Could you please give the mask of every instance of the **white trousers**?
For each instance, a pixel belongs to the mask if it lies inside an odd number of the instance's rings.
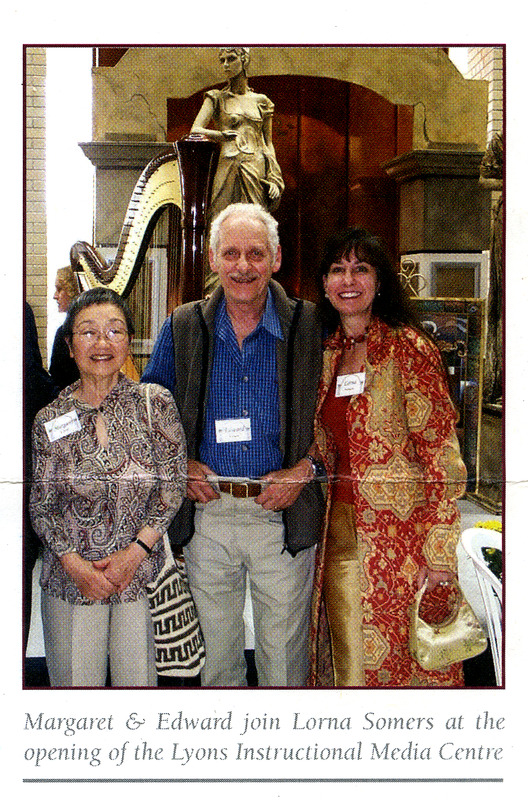
[[[51,686],[57,687],[88,686],[105,686],[109,664],[112,686],[157,686],[157,681],[152,620],[146,595],[136,601],[110,605],[95,604],[87,605],[75,605],[42,591],[41,603],[46,660]]]
[[[309,630],[314,561],[314,547],[302,551],[294,557],[284,550],[284,533],[282,514],[263,510],[252,498],[237,499],[222,493],[220,498],[203,505],[197,503],[194,535],[184,550],[190,585],[198,612],[206,644],[206,659],[201,675],[202,686],[246,686],[246,664],[244,654],[244,625],[243,614],[248,580],[252,603],[255,634],[255,659],[259,686],[306,686],[309,668]]]

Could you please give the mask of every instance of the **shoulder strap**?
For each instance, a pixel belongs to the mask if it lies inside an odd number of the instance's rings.
[[[294,354],[295,338],[298,327],[300,315],[303,308],[303,300],[297,300],[293,314],[288,337],[286,378],[286,419],[285,442],[284,465],[289,465],[292,435],[293,407],[293,389],[294,367]]]
[[[150,394],[151,384],[147,383],[143,385],[145,385],[145,394],[147,413],[149,431],[152,431],[152,420],[151,401]]]
[[[197,443],[201,442],[205,420],[206,396],[206,391],[208,375],[208,370],[210,339],[209,331],[202,312],[201,305],[196,303],[196,311],[199,321],[202,334],[202,358],[198,404],[198,408],[200,411],[198,419],[198,427],[196,439]]]

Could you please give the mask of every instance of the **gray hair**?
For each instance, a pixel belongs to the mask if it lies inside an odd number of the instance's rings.
[[[271,214],[258,204],[248,203],[233,203],[228,206],[216,216],[211,225],[210,236],[210,246],[215,256],[219,246],[220,228],[226,219],[234,215],[238,215],[250,220],[261,222],[265,226],[267,233],[268,246],[274,261],[277,256],[279,244],[278,227],[278,223]]]

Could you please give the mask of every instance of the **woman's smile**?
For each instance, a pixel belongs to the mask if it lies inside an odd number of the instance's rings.
[[[80,311],[76,318],[70,349],[71,354],[78,366],[82,381],[90,380],[112,380],[117,381],[118,373],[127,358],[129,350],[129,337],[126,326],[126,321],[120,309],[109,303],[98,305],[92,305]]]
[[[339,261],[332,264],[324,281],[324,286],[328,300],[342,316],[362,316],[369,317],[378,286],[378,280],[375,268],[366,262],[359,260],[353,252],[347,257],[342,257]]]

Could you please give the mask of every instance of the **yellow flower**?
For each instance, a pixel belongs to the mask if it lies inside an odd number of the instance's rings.
[[[486,520],[488,521],[477,522],[474,527],[480,528],[484,528],[501,532],[502,530],[502,520]]]

